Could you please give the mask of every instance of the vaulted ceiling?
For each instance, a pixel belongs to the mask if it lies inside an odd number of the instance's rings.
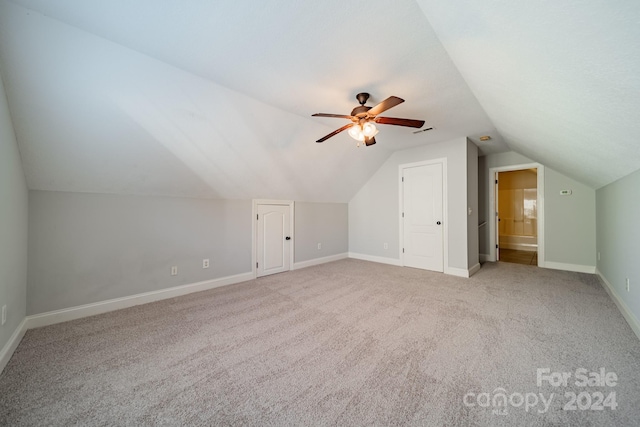
[[[29,188],[47,190],[228,198],[278,198],[315,201],[348,201],[393,151],[469,136],[485,154],[512,149],[596,188],[640,168],[639,130],[640,92],[640,8],[636,1],[491,2],[476,0],[323,1],[319,2],[228,0],[105,1],[57,0],[0,0],[0,66]],[[381,125],[376,146],[358,148],[345,132],[317,145],[314,140],[347,123],[339,119],[310,117],[317,112],[348,114],[357,103],[354,96],[361,91],[371,92],[370,106],[393,94],[407,100],[384,115],[422,119],[435,130],[414,134],[410,128]],[[491,142],[479,142],[480,135],[491,135]]]

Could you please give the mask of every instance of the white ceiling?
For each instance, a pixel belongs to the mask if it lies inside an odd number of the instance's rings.
[[[510,148],[595,188],[605,185],[640,168],[640,2],[636,0],[567,0],[555,1],[417,0],[426,16],[469,86]]]
[[[603,2],[548,4],[543,8],[523,2],[377,0],[304,2],[286,1],[175,1],[0,0],[0,64],[30,189],[231,198],[275,198],[316,201],[348,201],[393,151],[470,135],[484,154],[511,148],[596,188],[640,167],[635,116],[639,109],[638,8],[631,0],[616,7]],[[346,123],[342,119],[311,118],[317,112],[348,114],[357,103],[354,95],[361,91],[371,92],[370,106],[393,94],[407,100],[384,115],[420,119],[435,130],[415,135],[410,128],[381,126],[375,147],[358,148],[345,132],[319,145],[313,141]],[[476,137],[487,134],[494,139],[481,144]]]

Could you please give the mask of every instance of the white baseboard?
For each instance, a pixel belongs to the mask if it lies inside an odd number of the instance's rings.
[[[594,266],[561,263],[545,261],[544,263],[539,263],[539,266],[545,268],[560,270],[576,272],[585,273],[596,274],[596,267]]]
[[[349,252],[347,257],[351,258],[368,261],[386,264],[397,266],[402,266],[400,260],[398,259],[383,257],[376,256]]]
[[[22,339],[27,329],[27,321],[25,317],[22,321],[11,336],[9,340],[5,345],[0,352],[0,373],[2,372],[12,356]]]
[[[605,285],[605,289],[606,291],[614,302],[619,310],[638,338],[640,340],[640,323],[633,313],[631,311],[625,302],[618,294],[616,290],[600,271],[596,268],[596,274],[601,278]]]
[[[468,278],[480,269],[480,264],[478,263],[470,269],[466,269],[453,267],[445,267],[444,272],[446,274],[447,274],[459,277]]]
[[[249,272],[236,275],[190,284],[118,298],[39,314],[27,316],[27,329],[45,326],[86,317],[134,306],[166,299],[229,285],[246,281],[253,279],[253,273]]]
[[[481,268],[481,267],[480,263],[475,264],[477,265],[472,266],[469,270],[469,276],[467,277],[470,277],[480,270]]]
[[[297,270],[299,269],[331,262],[347,258],[350,256],[347,252],[339,254],[318,258],[313,259],[294,263],[292,270]]]
[[[482,263],[486,262],[491,261],[490,256],[489,254],[484,254],[480,253],[479,256],[479,261]]]

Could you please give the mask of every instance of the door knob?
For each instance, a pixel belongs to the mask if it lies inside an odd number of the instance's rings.
[[[437,225],[441,225],[441,221],[437,221],[436,225],[437,223]]]
[[[290,236],[288,236],[284,239],[288,240],[291,240]]]

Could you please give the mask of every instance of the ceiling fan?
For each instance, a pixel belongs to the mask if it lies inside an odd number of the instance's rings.
[[[374,123],[420,128],[426,123],[422,120],[405,119],[401,118],[383,117],[377,116],[387,110],[404,102],[404,100],[395,96],[391,96],[373,107],[364,106],[370,96],[368,93],[360,93],[355,97],[361,105],[354,108],[350,115],[345,115],[317,113],[311,116],[324,117],[343,118],[348,119],[352,122],[340,128],[316,141],[317,143],[321,143],[341,132],[348,129],[349,135],[358,141],[358,147],[360,142],[364,142],[367,147],[376,143],[375,136],[378,132]]]

